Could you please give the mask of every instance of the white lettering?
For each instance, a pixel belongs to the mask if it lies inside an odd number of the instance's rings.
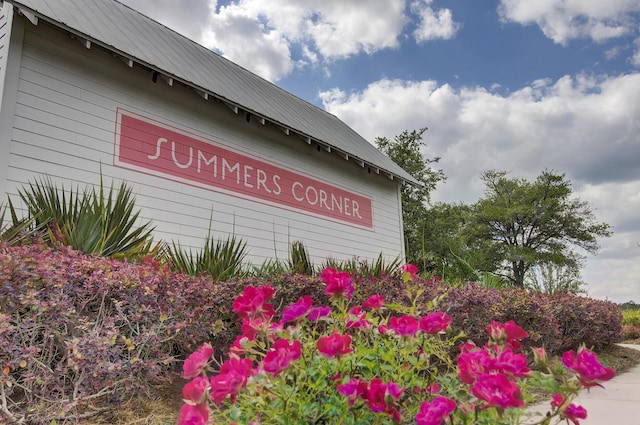
[[[249,183],[248,180],[249,179],[251,178],[250,170],[253,170],[253,167],[248,165],[244,165],[243,170],[244,168],[244,186],[247,187],[252,188],[254,187],[253,184]]]
[[[274,195],[280,195],[282,191],[281,187],[279,183],[280,177],[279,175],[273,175],[273,177],[272,179],[274,184],[276,188],[273,192]]]
[[[333,193],[331,195],[331,209],[332,211],[336,209],[337,208],[341,214],[343,211],[342,196],[338,197],[337,199]]]
[[[156,153],[153,155],[148,155],[148,159],[155,160],[157,160],[160,156],[161,148],[161,144],[167,142],[168,142],[168,140],[164,138],[158,138],[157,142],[156,143]]]
[[[294,182],[292,185],[292,193],[294,198],[298,201],[302,201],[305,199],[301,196],[297,196],[296,191],[296,186],[298,186],[301,188],[304,186],[299,182]]]
[[[184,169],[190,167],[192,163],[193,159],[193,149],[190,145],[189,150],[189,160],[186,164],[182,164],[177,160],[176,155],[176,148],[175,150],[176,145],[175,141],[172,141],[172,158],[175,164],[179,167]]]
[[[320,196],[320,207],[322,207],[324,205],[325,208],[330,209],[327,203],[327,194],[325,190],[322,189],[321,188],[319,192]]]
[[[236,174],[236,184],[240,185],[240,165],[239,163],[235,163],[235,164],[232,168],[225,158],[223,158],[222,161],[222,179],[224,180],[226,177],[226,170],[227,170],[231,173],[235,172]]]
[[[213,170],[213,174],[214,178],[217,177],[217,155],[213,155],[208,161],[206,157],[205,157],[201,150],[198,149],[198,155],[197,172],[200,173],[201,171],[201,160],[204,161],[205,165],[207,166],[213,163],[214,165]]]
[[[344,197],[344,213],[345,215],[349,216],[352,214],[349,212],[350,206],[350,202],[349,204],[350,199],[346,197]]]
[[[271,190],[266,186],[267,175],[265,171],[261,169],[257,169],[257,189],[260,190],[261,186],[262,186],[267,193],[271,193]]]
[[[356,216],[361,219],[364,218],[360,215],[359,210],[359,204],[357,201],[353,200],[352,202],[352,206],[353,216]]]
[[[316,189],[312,186],[308,186],[305,192],[306,199],[309,204],[311,205],[315,205],[318,201],[318,193]],[[313,202],[311,199],[308,192],[312,192],[314,197]]]

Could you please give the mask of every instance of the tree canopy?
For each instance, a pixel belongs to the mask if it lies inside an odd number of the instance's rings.
[[[498,270],[516,286],[523,286],[526,274],[534,265],[547,264],[575,266],[578,257],[572,248],[578,247],[594,254],[599,248],[597,237],[607,237],[611,235],[610,225],[596,221],[591,207],[588,203],[573,196],[571,185],[564,175],[545,170],[533,181],[507,177],[507,172],[491,170],[481,174],[486,187],[485,195],[474,205],[470,220],[464,232],[468,244],[477,246],[485,255],[485,267],[494,262],[494,271]]]
[[[424,155],[421,148],[423,148],[422,137],[428,128],[410,131],[406,130],[395,136],[393,140],[383,137],[379,137],[375,139],[376,146],[385,154],[421,183],[421,187],[409,184],[402,184],[402,197],[404,232],[406,257],[408,261],[419,264],[423,235],[421,224],[427,210],[427,205],[430,200],[430,194],[435,188],[438,183],[446,179],[442,170],[432,168],[432,165],[439,163],[440,157],[429,158]]]

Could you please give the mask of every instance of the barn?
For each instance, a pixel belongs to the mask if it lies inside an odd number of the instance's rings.
[[[133,190],[142,218],[155,224],[154,239],[200,248],[210,227],[214,238],[233,234],[247,242],[249,262],[259,264],[268,259],[286,259],[291,241],[303,241],[314,263],[329,258],[371,260],[381,254],[389,260],[404,255],[400,190],[402,183],[417,184],[416,180],[338,118],[280,88],[115,0],[6,0],[0,2],[0,200],[8,196],[19,205],[18,189],[44,175],[65,187],[99,183],[100,169],[106,183],[126,181]]]

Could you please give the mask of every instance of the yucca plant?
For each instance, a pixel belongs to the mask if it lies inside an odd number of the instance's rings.
[[[280,277],[284,274],[288,272],[287,266],[284,262],[277,259],[267,259],[260,266],[253,265],[247,273],[248,276],[259,278],[266,280],[273,279]]]
[[[79,187],[66,191],[63,184],[59,190],[49,177],[38,180],[18,192],[36,225],[48,228],[49,240],[56,240],[89,254],[93,253],[116,258],[138,259],[154,253],[151,234],[154,228],[149,221],[137,225],[140,211],[134,212],[135,200],[131,188],[122,182],[114,195],[113,183],[106,194],[101,174],[98,192],[94,186],[81,192]]]
[[[220,239],[215,242],[209,233],[202,249],[194,253],[190,248],[187,252],[179,243],[173,242],[171,246],[167,246],[166,251],[166,256],[170,263],[173,271],[184,273],[193,276],[206,275],[210,276],[215,281],[224,281],[247,275],[243,268],[243,261],[247,253],[246,242],[233,235],[224,240]]]
[[[312,275],[314,272],[314,268],[307,249],[302,241],[295,241],[289,244],[289,250],[288,271],[293,274],[298,273],[308,275]]]
[[[13,245],[21,242],[37,234],[40,229],[34,225],[34,220],[30,217],[18,219],[15,209],[9,197],[8,200],[8,205],[0,204],[0,241]],[[5,215],[7,210],[7,206],[11,216],[11,220],[5,223]]]
[[[378,257],[370,262],[365,260],[354,257],[348,260],[339,261],[335,259],[329,258],[322,264],[321,268],[331,267],[337,270],[346,271],[353,275],[357,275],[367,277],[378,277],[384,274],[391,275],[398,272],[403,262],[399,256],[390,261],[386,260],[381,252]]]

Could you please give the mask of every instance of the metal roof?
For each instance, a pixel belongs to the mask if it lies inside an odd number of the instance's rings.
[[[95,44],[112,51],[128,61],[131,67],[135,63],[161,73],[163,77],[182,83],[195,89],[205,98],[214,97],[226,102],[231,106],[251,113],[262,119],[280,126],[288,133],[298,134],[309,143],[317,143],[328,150],[335,151],[344,158],[351,160],[412,184],[419,184],[413,177],[335,116],[301,99],[191,40],[123,4],[113,0],[7,0],[34,23],[41,19],[75,34],[89,47]]]

